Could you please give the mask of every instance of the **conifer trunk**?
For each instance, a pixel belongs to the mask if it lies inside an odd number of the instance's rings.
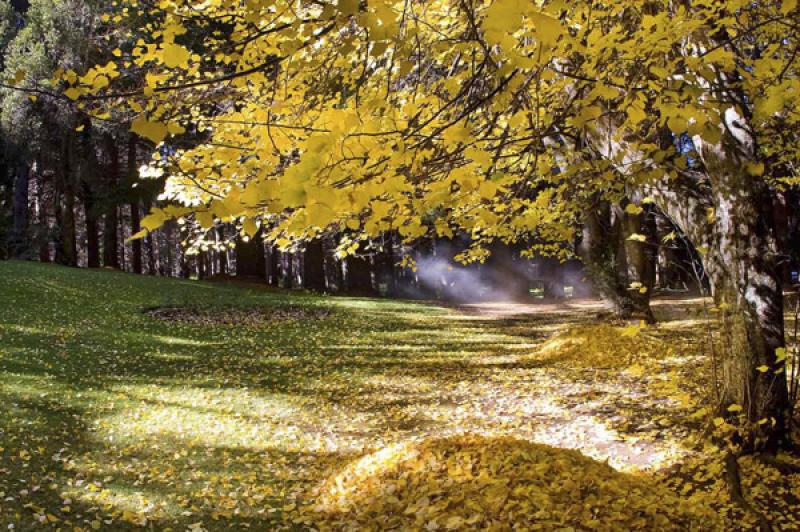
[[[303,266],[303,281],[305,288],[321,292],[325,290],[325,272],[324,268],[325,256],[322,238],[317,238],[307,243],[304,255]]]
[[[112,196],[111,198],[107,198],[106,210],[104,219],[103,242],[103,258],[104,266],[110,268],[119,269],[120,264],[118,246],[118,207],[116,199]],[[104,137],[108,158],[107,175],[108,191],[116,191],[119,182],[120,170],[119,152],[114,138],[109,134]]]
[[[28,230],[29,220],[28,216],[30,167],[26,162],[20,161],[16,166],[13,184],[13,220],[11,244],[11,256],[16,257],[21,257],[26,253],[28,241]]]

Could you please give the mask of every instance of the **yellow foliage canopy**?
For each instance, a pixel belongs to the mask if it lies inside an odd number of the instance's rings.
[[[573,223],[590,196],[620,197],[628,187],[675,177],[688,165],[686,154],[662,142],[665,132],[692,137],[696,143],[718,144],[727,119],[739,115],[754,132],[797,125],[800,97],[795,42],[784,37],[798,22],[797,2],[756,2],[707,0],[686,5],[667,1],[523,2],[519,0],[402,2],[394,0],[316,2],[162,1],[151,9],[136,0],[128,0],[117,7],[118,15],[148,19],[148,34],[117,59],[122,68],[98,67],[82,76],[64,74],[65,94],[89,106],[90,96],[112,92],[125,67],[144,70],[145,85],[127,96],[121,105],[138,115],[131,129],[155,143],[176,143],[159,162],[170,173],[165,197],[199,212],[212,212],[214,222],[264,221],[271,239],[285,241],[312,237],[325,229],[348,230],[364,237],[395,230],[409,241],[424,235],[448,236],[463,230],[478,245],[497,239],[559,243],[573,237]],[[796,137],[759,136],[759,158],[777,163],[797,155]],[[768,176],[770,169],[755,161],[751,174]],[[184,131],[193,133],[189,144],[170,140]]]

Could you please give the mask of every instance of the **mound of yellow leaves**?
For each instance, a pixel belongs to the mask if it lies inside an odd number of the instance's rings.
[[[622,368],[634,363],[653,360],[663,357],[665,349],[664,343],[648,333],[648,329],[644,328],[639,325],[617,326],[605,323],[571,327],[551,337],[538,351],[537,358],[546,358],[575,367],[598,369],[609,369]]]
[[[506,437],[496,438],[467,435],[398,445],[367,456],[347,467],[321,485],[316,504],[304,509],[304,518],[321,530],[456,530],[477,528],[492,530],[681,530],[716,530],[716,515],[708,508],[689,505],[664,488],[616,471],[606,464],[594,461],[575,451],[559,449]]]

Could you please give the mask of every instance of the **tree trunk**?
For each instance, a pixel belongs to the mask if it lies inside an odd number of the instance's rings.
[[[292,252],[288,251],[286,252],[282,252],[284,268],[284,288],[290,289],[294,288],[295,284],[294,275],[294,256]]]
[[[74,267],[78,267],[75,216],[75,196],[71,183],[67,183],[64,189],[63,206],[61,221],[61,247],[60,245],[61,252],[58,261],[60,264]]]
[[[85,180],[82,184],[82,195],[87,238],[87,266],[90,268],[100,268],[99,243],[99,232],[97,212],[97,208],[93,191],[88,183]]]
[[[132,249],[132,269],[133,273],[140,274],[143,272],[142,251],[142,239],[131,240]],[[139,207],[138,200],[134,199],[130,205],[131,229],[131,233],[135,234],[139,232],[141,228],[140,224],[141,220],[140,208]]]
[[[622,243],[625,256],[625,280],[627,285],[626,290],[632,306],[632,315],[642,318],[651,323],[655,321],[650,305],[650,296],[653,288],[651,274],[650,255],[647,248],[648,244],[652,245],[652,241],[648,243],[644,225],[644,211],[636,213],[629,209],[625,209],[621,214],[622,218]],[[644,241],[637,239],[640,234]]]
[[[217,253],[217,268],[220,275],[228,275],[228,248],[225,244],[225,229],[222,227],[217,227],[215,231],[215,240],[220,247],[220,249]]]
[[[37,191],[36,197],[37,207],[37,223],[39,227],[39,262],[47,263],[51,261],[50,250],[50,244],[51,238],[49,222],[49,214],[46,187],[46,180],[42,172],[38,172]]]
[[[129,185],[133,185],[138,175],[137,164],[137,147],[135,135],[131,135],[128,140],[127,165],[127,170]],[[140,225],[141,217],[138,189],[131,188],[132,194],[130,201],[130,212],[131,234],[137,234],[141,229]],[[143,270],[142,251],[142,239],[136,239],[131,242],[131,257],[132,271],[137,274],[141,274]]]
[[[184,277],[189,278],[189,268],[185,253],[178,252],[183,235],[181,228],[173,221],[168,221],[164,226],[163,230],[158,232],[158,240],[159,244],[158,255],[159,268],[162,276],[173,276],[175,272],[176,257],[181,264],[183,269]]]
[[[626,228],[623,222],[624,213],[620,207],[612,207],[607,201],[601,200],[587,210],[584,219],[583,235],[580,250],[580,254],[585,266],[585,270],[598,294],[612,307],[620,318],[629,319],[637,309],[636,303],[633,299],[627,278],[628,265],[625,240],[622,236]]]
[[[395,293],[395,270],[394,247],[394,242],[393,233],[383,235],[381,248],[375,258],[376,282],[379,293],[383,296],[388,296]]]
[[[119,269],[118,236],[117,232],[118,224],[117,205],[110,205],[106,211],[104,219],[103,242],[103,262],[105,267]]]
[[[28,238],[28,231],[29,219],[28,214],[30,181],[30,167],[25,161],[21,161],[16,165],[13,186],[13,221],[10,248],[10,255],[13,257],[21,257],[25,255],[28,250],[29,245]]]
[[[107,134],[104,139],[108,156],[107,178],[108,186],[108,190],[112,195],[107,201],[104,223],[103,239],[104,243],[103,250],[104,267],[119,269],[120,266],[118,244],[118,205],[113,193],[115,192],[119,182],[120,170],[119,151],[115,140],[112,136]]]
[[[324,268],[325,256],[322,238],[317,238],[307,243],[304,255],[303,266],[303,284],[305,288],[320,292],[325,290],[325,272]]]
[[[726,344],[723,354],[722,371],[721,410],[727,413],[732,405],[740,405],[746,418],[754,429],[742,443],[745,448],[774,450],[786,443],[789,405],[785,363],[777,353],[785,347],[782,282],[778,262],[780,256],[772,215],[772,195],[765,181],[746,173],[747,163],[732,154],[739,154],[728,146],[718,147],[706,145],[700,149],[712,185],[715,220],[707,220],[714,244],[712,252],[716,257],[717,266],[711,276],[715,301],[723,307],[723,331]]]
[[[707,143],[700,135],[692,138],[695,150],[703,164],[702,171],[682,171],[678,175],[644,187],[646,195],[654,197],[659,207],[682,230],[697,249],[704,249],[703,266],[711,281],[715,300],[723,306],[724,336],[727,341],[722,357],[722,386],[718,405],[723,416],[737,416],[738,407],[748,422],[742,434],[741,447],[747,451],[774,450],[787,443],[789,403],[784,361],[778,355],[784,347],[783,293],[777,260],[780,255],[772,217],[773,196],[767,181],[760,175],[751,175],[750,171],[763,166],[757,143],[746,123],[746,117],[740,116],[732,106],[725,111],[720,141],[715,144]],[[622,152],[626,149],[622,144],[610,142],[615,127],[612,119],[597,122],[599,126],[592,138],[601,153],[609,153],[615,161],[643,159],[642,154]]]
[[[792,269],[791,258],[791,247],[788,240],[790,233],[790,223],[789,221],[790,209],[787,198],[787,193],[776,190],[773,200],[773,224],[775,228],[775,234],[777,241],[778,249],[782,251],[778,263],[781,278],[783,285],[789,285],[791,282],[791,273]]]
[[[73,182],[72,154],[72,146],[65,140],[62,151],[62,164],[60,174],[56,176],[57,185],[54,199],[56,210],[57,225],[59,234],[59,241],[56,247],[56,262],[63,265],[77,266],[77,254],[75,220],[75,198]]]
[[[241,238],[237,243],[236,248],[236,273],[237,277],[247,277],[262,280],[266,280],[266,261],[264,244],[260,231],[246,242]]]
[[[268,271],[268,281],[271,286],[277,287],[280,285],[281,267],[281,254],[276,245],[270,245],[268,249],[269,256]]]
[[[372,265],[369,257],[357,255],[353,255],[346,258],[346,271],[345,280],[347,289],[355,293],[366,294],[372,294],[374,290],[372,279]]]
[[[342,290],[343,286],[343,282],[342,261],[337,258],[335,254],[335,250],[338,244],[338,235],[326,237],[325,241],[326,255],[325,266],[326,286],[329,291],[336,292]]]

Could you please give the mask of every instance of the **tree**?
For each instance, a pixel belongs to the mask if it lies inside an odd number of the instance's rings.
[[[406,243],[427,234],[450,238],[456,230],[472,235],[473,247],[460,257],[467,262],[485,259],[489,242],[531,240],[533,251],[568,256],[576,225],[588,206],[599,200],[614,205],[638,195],[655,204],[700,252],[735,348],[725,358],[720,413],[746,421],[745,449],[775,448],[786,440],[787,413],[781,279],[775,265],[781,251],[770,214],[778,190],[796,184],[800,43],[786,36],[797,32],[800,16],[796,1],[758,2],[711,0],[691,3],[654,0],[597,2],[547,2],[438,0],[423,3],[386,1],[289,4],[218,2],[196,6],[168,0],[148,12],[154,31],[120,60],[149,70],[145,88],[126,91],[121,68],[101,70],[114,86],[97,86],[98,69],[65,81],[66,95],[86,105],[125,96],[124,105],[139,114],[132,129],[156,145],[186,131],[204,131],[205,138],[181,150],[169,139],[170,156],[161,158],[170,175],[165,196],[183,206],[153,211],[142,226],[152,229],[167,219],[193,216],[206,231],[219,222],[239,224],[258,217],[270,227],[268,238],[284,248],[329,231],[348,230],[367,240],[394,231]],[[624,244],[636,279],[639,252],[630,239],[636,219],[622,223],[629,234]],[[130,16],[142,16],[143,8],[131,1]]]

